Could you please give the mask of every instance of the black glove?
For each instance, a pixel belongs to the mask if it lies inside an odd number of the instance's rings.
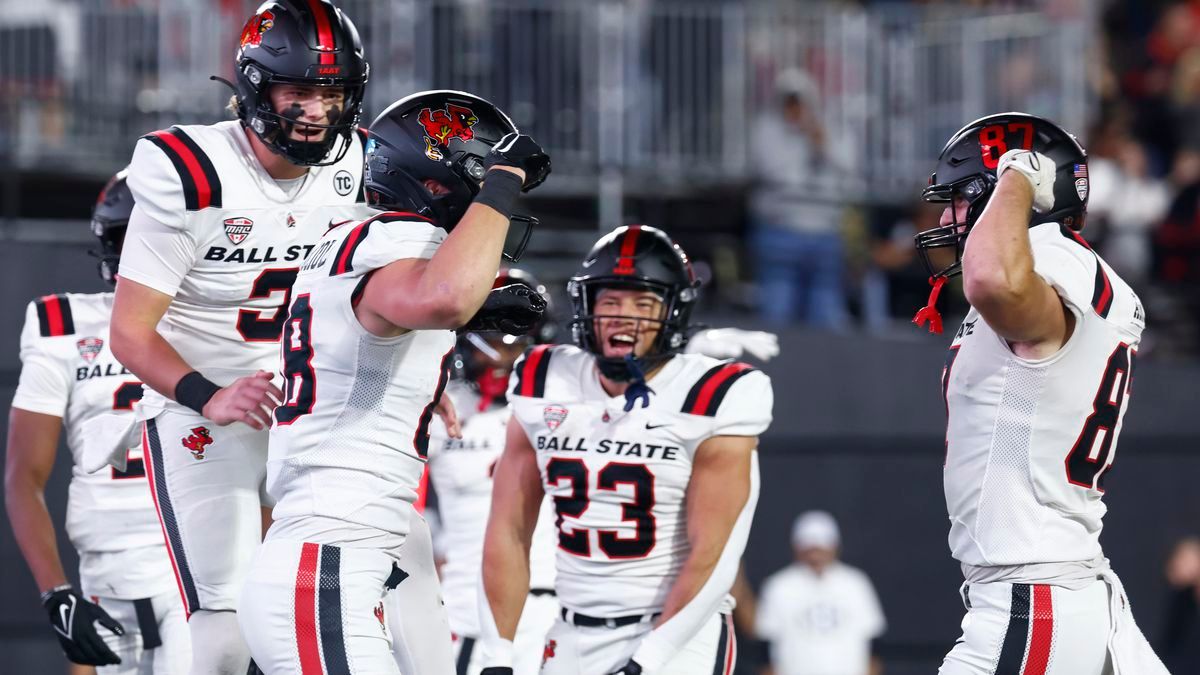
[[[485,169],[490,169],[494,166],[507,166],[524,170],[525,176],[522,191],[527,193],[545,181],[551,171],[551,161],[540,145],[529,136],[517,133],[509,133],[502,138],[491,150],[485,159],[484,165]]]
[[[514,671],[511,667],[489,667],[483,669],[479,675],[513,675]]]
[[[78,664],[99,666],[120,664],[121,660],[106,644],[95,626],[96,622],[118,636],[124,635],[125,631],[121,624],[114,620],[98,605],[88,601],[73,588],[66,586],[54,589],[42,595],[42,601],[60,643],[69,660]]]
[[[479,311],[459,332],[500,332],[518,336],[528,334],[542,318],[547,306],[545,298],[538,292],[522,284],[512,284],[491,290]]]
[[[642,675],[642,667],[636,661],[631,658],[623,667],[609,675]]]

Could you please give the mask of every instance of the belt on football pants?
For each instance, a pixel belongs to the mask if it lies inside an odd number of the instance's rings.
[[[661,613],[604,618],[590,616],[578,613],[564,607],[559,611],[563,620],[576,626],[589,627],[601,627],[616,628],[645,621],[650,622],[657,618]]]
[[[143,649],[150,650],[161,646],[162,642],[151,598],[135,599],[133,603],[137,624],[142,637]]]

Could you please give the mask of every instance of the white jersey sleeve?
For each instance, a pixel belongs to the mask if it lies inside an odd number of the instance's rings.
[[[185,195],[179,173],[165,153],[146,138],[137,142],[128,173],[128,182],[135,201],[122,251],[120,276],[174,297],[195,260],[198,244],[193,235],[185,226]]]
[[[1066,304],[1078,314],[1087,313],[1093,297],[1098,262],[1095,255],[1087,248],[1068,239],[1064,234],[1065,227],[1055,223],[1045,223],[1031,229],[1030,233],[1035,272],[1051,285]]]
[[[713,436],[758,436],[767,430],[772,420],[773,398],[773,389],[769,377],[761,371],[752,370],[744,376],[735,380],[717,409]]]
[[[71,386],[67,368],[47,347],[45,340],[39,339],[40,316],[37,301],[29,303],[21,336],[20,358],[22,365],[19,381],[12,403],[13,407],[32,412],[61,417],[65,415],[70,396]]]

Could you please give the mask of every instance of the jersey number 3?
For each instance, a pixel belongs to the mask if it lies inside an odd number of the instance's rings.
[[[280,339],[293,286],[299,272],[298,268],[265,269],[256,279],[248,296],[249,300],[269,298],[274,294],[280,292],[284,294],[282,301],[271,317],[263,318],[261,311],[243,309],[238,311],[237,330],[244,340],[250,342],[274,342]]]
[[[1111,355],[1094,398],[1092,411],[1064,463],[1068,480],[1071,484],[1103,491],[1103,477],[1110,465],[1110,457],[1124,408],[1125,399],[1131,389],[1131,372],[1136,354],[1127,344],[1121,343]]]
[[[611,559],[625,559],[642,558],[649,554],[656,542],[656,525],[652,510],[654,503],[654,476],[645,465],[610,462],[597,473],[596,490],[615,491],[620,484],[632,485],[633,501],[621,504],[621,521],[634,523],[636,536],[622,538],[616,530],[599,530],[598,535],[599,548]],[[580,519],[590,504],[588,490],[589,470],[581,459],[552,458],[546,466],[547,482],[556,485],[569,482],[570,496],[554,496],[560,548],[574,555],[588,558],[591,554],[590,531],[577,525],[569,532],[564,529],[565,517]]]

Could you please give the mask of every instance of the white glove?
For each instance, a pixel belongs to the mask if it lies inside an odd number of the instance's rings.
[[[999,160],[996,174],[998,178],[1008,169],[1018,172],[1028,180],[1034,191],[1033,206],[1034,212],[1043,213],[1051,211],[1054,206],[1054,186],[1057,167],[1052,159],[1038,152],[1020,149],[1012,149],[1003,154]]]
[[[701,354],[719,359],[738,358],[747,353],[764,362],[778,355],[779,351],[778,338],[776,334],[762,331],[750,331],[734,328],[702,330],[691,337],[685,349],[686,353]]]

